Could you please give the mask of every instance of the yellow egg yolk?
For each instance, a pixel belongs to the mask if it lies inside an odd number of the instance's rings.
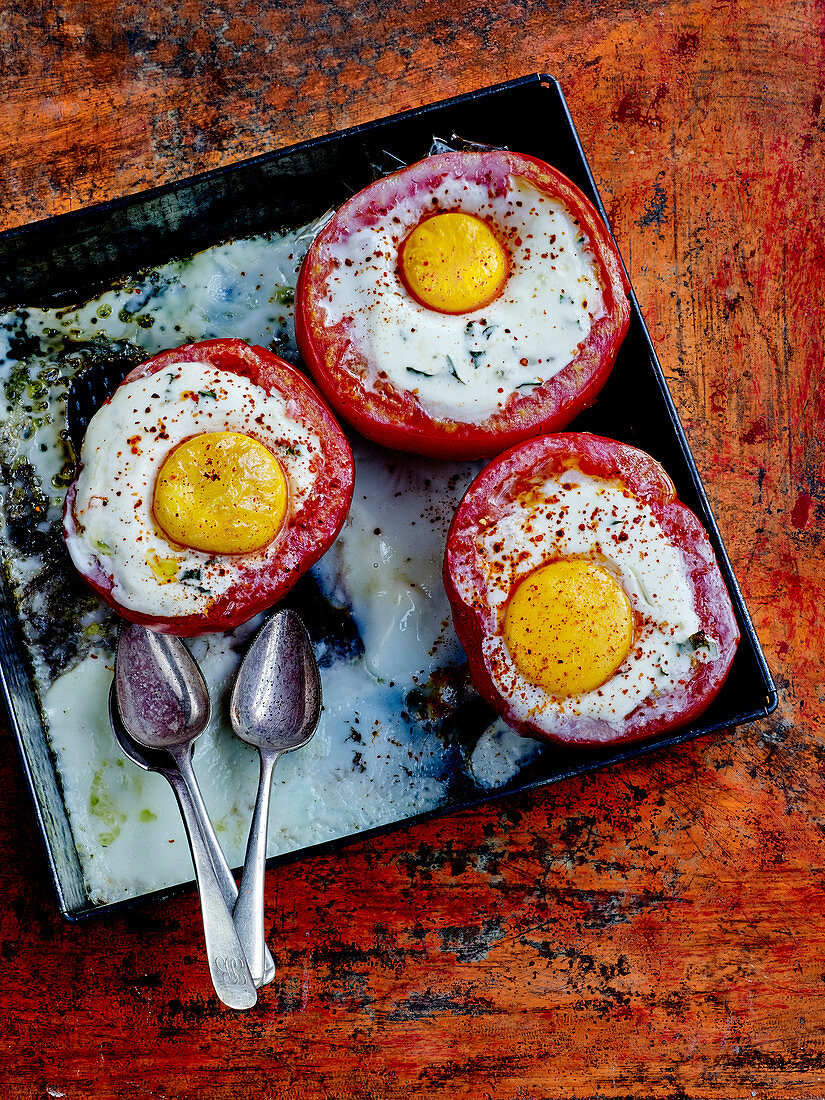
[[[260,442],[244,434],[225,431],[194,436],[175,447],[164,460],[156,480],[153,502],[153,516],[162,533],[174,543],[207,553],[240,553],[260,550],[271,542],[283,525],[288,497],[285,474],[277,458]]]
[[[399,265],[402,278],[411,295],[421,304],[436,311],[452,314],[471,312],[486,306],[500,293],[508,274],[508,259],[504,249],[486,222],[474,216],[459,212],[449,212],[436,215],[423,221],[407,236],[399,252]]]
[[[579,695],[600,687],[615,673],[629,652],[633,635],[633,613],[623,588],[608,570],[590,561],[574,559],[562,559],[540,567],[521,582],[509,600],[504,617],[504,638],[518,671],[530,682],[557,696]]]

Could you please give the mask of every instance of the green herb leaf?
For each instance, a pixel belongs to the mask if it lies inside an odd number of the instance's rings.
[[[466,384],[463,379],[461,379],[457,372],[455,365],[451,357],[447,354],[446,359],[447,363],[450,369],[450,374],[458,381],[462,384]]]

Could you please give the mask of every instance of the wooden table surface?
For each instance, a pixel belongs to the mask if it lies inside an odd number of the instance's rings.
[[[108,919],[69,925],[57,912],[21,771],[9,738],[0,763],[0,1082],[10,1097],[419,1098],[746,1098],[825,1097],[825,787],[822,541],[824,208],[822,180],[825,6],[815,0],[561,0],[480,6],[461,0],[383,4],[376,0],[185,0],[155,7],[126,0],[8,0],[0,12],[4,94],[0,110],[0,221],[5,228],[138,190],[347,126],[531,72],[555,74],[566,95],[781,695],[778,710],[768,719],[594,774],[269,872],[265,914],[280,977],[247,1016],[223,1011],[210,990],[194,893]]]

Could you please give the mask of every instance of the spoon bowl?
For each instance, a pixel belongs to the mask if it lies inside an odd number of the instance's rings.
[[[304,746],[314,734],[320,717],[322,698],[320,675],[306,628],[297,614],[287,609],[274,614],[256,637],[242,663],[231,695],[230,716],[234,733],[242,740],[254,747],[281,754]]]
[[[179,639],[157,635],[136,624],[126,623],[121,630],[115,662],[115,676],[109,703],[113,731],[125,754],[142,768],[159,771],[170,782],[180,808],[192,856],[200,899],[210,975],[218,997],[231,1008],[248,1009],[257,1002],[257,992],[216,868],[216,854],[210,853],[202,821],[209,821],[198,790],[191,762],[192,743],[208,723],[210,712],[209,695],[198,666]]]
[[[231,698],[230,715],[234,732],[242,740],[258,749],[260,756],[260,778],[237,903],[234,912],[236,925],[254,980],[261,974],[265,956],[264,915],[264,886],[267,834],[272,772],[279,755],[305,745],[313,735],[319,721],[322,700],[320,675],[306,628],[297,614],[287,609],[274,614],[256,637],[241,665]]]
[[[190,759],[192,742],[206,729],[211,712],[208,690],[199,668],[180,638],[156,633],[134,623],[125,623],[120,632],[115,665],[115,681],[118,707],[124,726],[133,740],[146,747],[167,750],[180,763],[180,756]]]
[[[117,697],[116,684],[113,680],[110,690],[108,703],[110,723],[114,736],[124,756],[145,771],[156,772],[166,776],[166,773],[176,770],[174,762],[164,750],[150,748],[140,744],[131,737],[125,726],[121,716]]]

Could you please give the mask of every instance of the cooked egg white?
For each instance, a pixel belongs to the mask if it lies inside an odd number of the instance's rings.
[[[511,703],[518,718],[555,733],[560,719],[590,718],[618,724],[644,701],[665,692],[690,674],[696,652],[689,639],[701,629],[682,552],[667,539],[649,506],[638,500],[624,487],[570,469],[522,497],[477,538],[478,558],[488,573],[483,598],[497,627],[484,637],[483,652],[499,692]],[[544,564],[559,559],[592,560],[618,580],[634,613],[637,630],[626,658],[606,682],[591,690],[571,695],[553,694],[524,676],[515,662],[505,627],[505,608],[517,586]]]
[[[328,279],[322,307],[330,328],[346,317],[354,351],[367,362],[366,384],[373,387],[380,378],[389,379],[398,389],[413,391],[428,414],[466,422],[483,419],[505,404],[514,391],[526,392],[557,374],[575,358],[579,347],[604,309],[597,269],[586,237],[566,209],[519,178],[512,178],[506,194],[497,194],[473,181],[448,177],[432,192],[414,194],[393,205],[391,211],[329,246],[337,266]],[[507,246],[510,268],[502,292],[488,304],[471,312],[449,314],[429,308],[413,297],[398,274],[396,259],[401,244],[426,214],[452,207],[492,222]]]

